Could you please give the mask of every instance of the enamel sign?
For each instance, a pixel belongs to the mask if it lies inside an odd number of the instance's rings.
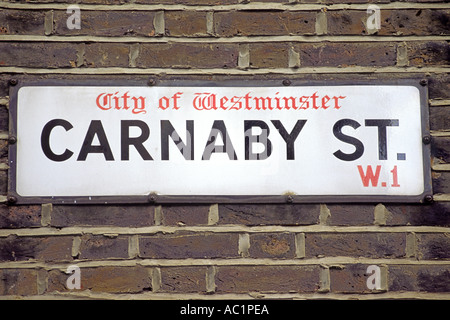
[[[77,84],[18,84],[12,95],[12,132],[17,142],[10,147],[10,192],[20,202],[56,202],[60,203],[165,201],[172,202],[182,201],[200,202],[213,200],[222,201],[281,201],[298,202],[323,200],[344,201],[419,201],[430,192],[428,147],[423,140],[428,133],[426,127],[425,90],[419,85],[402,84],[314,85],[282,85],[251,83],[199,84],[143,86],[122,84]]]

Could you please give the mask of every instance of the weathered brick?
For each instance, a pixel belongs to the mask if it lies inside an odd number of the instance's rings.
[[[93,292],[112,293],[137,293],[151,290],[151,269],[140,266],[126,267],[104,266],[106,267],[86,268],[80,268],[80,278],[81,290],[89,290]],[[77,289],[67,289],[66,282],[70,275],[60,270],[50,270],[48,277],[48,288],[47,292],[52,292],[57,291],[62,292],[73,291],[77,291]]]
[[[329,256],[344,256],[359,257],[382,258],[397,258],[405,256],[406,235],[403,233],[359,233],[305,233],[305,247],[306,257]]]
[[[204,205],[187,206],[185,205],[173,205],[169,206],[162,206],[162,221],[163,225],[207,225],[210,206]]]
[[[437,259],[440,260],[450,260],[450,234],[441,233],[437,234],[431,233],[422,233],[416,234],[417,240],[417,248],[420,259],[429,260]]]
[[[54,205],[53,208],[51,220],[51,225],[57,228],[75,226],[108,226],[131,227],[142,227],[154,225],[154,207],[146,205],[125,205],[121,206],[115,205],[110,205],[106,206],[102,205]]]
[[[18,228],[37,227],[41,227],[41,206],[37,205],[12,206],[0,205],[0,228],[10,229],[11,228]]]
[[[352,265],[345,265],[337,267],[331,267],[329,271],[330,273],[330,291],[333,293],[369,293],[374,291],[367,287],[367,280],[370,275],[366,273],[367,271],[368,265],[360,264],[354,264]]]
[[[330,211],[330,217],[328,217],[327,222],[328,225],[342,226],[357,225],[372,225],[374,220],[374,214],[375,204],[331,204],[326,206]]]
[[[71,16],[65,11],[54,11],[55,31],[53,32],[57,35],[79,35],[102,36],[136,36],[151,37],[155,35],[153,20],[155,16],[155,12],[151,11],[99,11],[81,10],[81,29],[69,29],[67,26],[67,19]]]
[[[234,44],[215,44],[193,43],[161,43],[147,44],[147,43],[140,46],[139,56],[136,61],[136,66],[142,68],[232,68],[237,67],[238,51],[238,46]]]
[[[71,251],[72,253],[72,237],[64,236],[42,237],[24,237],[10,236],[6,238],[0,238],[0,261],[21,261],[34,260],[51,262],[54,261],[72,261]]]
[[[160,269],[161,273],[161,286],[159,291],[164,292],[186,292],[184,293],[193,292],[206,292],[206,267],[198,267],[164,267]]]
[[[438,106],[434,106],[429,109],[429,113],[430,129],[433,130],[439,131],[440,130],[444,130],[448,129],[448,123],[450,123],[450,114],[449,110],[450,108],[444,106],[442,107]]]
[[[167,31],[167,36],[182,36],[186,37],[197,36],[203,36],[207,35],[207,31],[206,12],[194,11],[167,11],[164,13],[165,23],[165,27]]]
[[[148,4],[176,4],[197,5],[219,5],[236,4],[240,2],[239,0],[161,0],[157,1],[151,0],[136,0],[135,3]]]
[[[88,234],[82,236],[81,239],[80,253],[79,258],[82,259],[103,259],[120,258],[125,259],[129,257],[128,252],[128,236],[113,236],[109,237],[101,235],[92,235]]]
[[[222,205],[219,205],[219,224],[233,224],[256,225],[306,225],[318,223],[319,218],[320,206],[315,204],[291,204],[269,205],[262,204],[258,205],[254,204],[250,205],[245,204],[243,205],[226,204]]]
[[[361,35],[367,33],[365,25],[365,20],[366,22],[368,16],[366,11],[349,10],[340,10],[336,11],[331,11],[327,12],[327,35]]]
[[[322,66],[333,67],[364,66],[395,66],[397,57],[395,44],[387,43],[301,43],[294,45],[294,50],[300,53],[300,63],[302,67],[315,67]]]
[[[140,257],[144,258],[163,259],[208,258],[226,258],[239,257],[238,252],[238,234],[197,233],[193,234],[179,232],[174,234],[159,234],[152,236],[142,236],[139,243],[140,251]]]
[[[45,13],[44,11],[30,10],[2,10],[0,13],[0,34],[23,35],[44,35],[44,29]]]
[[[84,57],[85,59],[85,64],[89,67],[129,67],[129,57],[130,49],[129,45],[124,44],[110,43],[93,43],[91,44],[86,44]]]
[[[0,131],[1,131],[5,132],[9,130],[9,112],[6,104],[1,104],[0,107]]]
[[[311,35],[315,33],[315,22],[316,12],[304,11],[297,12],[279,11],[230,11],[228,12],[215,12],[214,18],[215,33],[219,36],[227,37],[236,36],[280,35]]]
[[[37,270],[23,269],[0,269],[0,296],[9,295],[14,295],[25,296],[34,295],[38,294],[37,285]]]
[[[295,245],[294,234],[290,233],[259,233],[255,234],[250,234],[250,243],[249,254],[251,258],[294,258],[296,250]]]
[[[450,75],[447,73],[443,73],[439,74],[435,74],[432,76],[428,78],[428,82],[429,98],[432,99],[450,99]]]
[[[450,292],[450,264],[448,265],[437,265],[433,266],[427,265],[398,265],[388,266],[388,291],[410,291],[441,292]]]
[[[30,67],[33,68],[54,68],[71,67],[77,59],[77,44],[71,43],[24,43],[0,42],[0,66]]]
[[[433,137],[431,147],[431,151],[432,157],[441,162],[448,163],[450,163],[450,137]],[[450,115],[448,117],[447,114],[448,113],[450,114],[450,109],[448,106],[447,108],[443,107],[444,109],[440,112],[437,113],[441,113],[443,118],[447,119],[447,123],[450,123]],[[438,108],[440,107],[435,107]]]
[[[450,66],[450,44],[445,41],[429,41],[427,42],[409,42],[407,45],[407,53],[410,66]]]
[[[450,172],[440,171],[442,172],[432,172],[433,192],[436,193],[450,193]]]
[[[447,213],[450,212],[450,202],[435,202],[428,204],[411,204],[407,205],[401,204],[385,204],[388,211],[386,222],[386,225],[411,225],[418,226],[422,225],[427,226],[441,226],[446,227],[450,226],[450,215]]]
[[[278,292],[282,293],[293,292],[317,292],[319,288],[319,282],[320,266],[219,266],[216,276],[217,293],[239,293],[255,291],[260,292]]]
[[[287,43],[255,43],[250,45],[250,67],[257,68],[284,68],[288,67],[288,52],[289,48]]]

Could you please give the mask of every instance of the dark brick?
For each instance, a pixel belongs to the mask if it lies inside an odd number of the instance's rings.
[[[239,257],[238,252],[238,234],[199,233],[193,234],[182,233],[181,232],[174,234],[158,234],[154,236],[142,236],[139,243],[140,251],[140,257],[144,258],[161,259],[174,259],[197,258],[224,258]]]
[[[367,271],[368,265],[358,264],[354,264],[352,265],[346,265],[338,267],[331,267],[329,271],[330,273],[330,291],[334,293],[368,293],[374,291],[367,288],[367,280],[370,275],[366,273]]]
[[[368,16],[366,11],[347,10],[340,10],[336,11],[331,11],[327,12],[327,35],[359,35],[366,34],[366,28],[364,24]]]
[[[386,225],[393,225],[436,226],[441,226],[446,227],[450,226],[450,202],[435,202],[428,204],[412,204],[408,205],[396,204],[386,204],[386,207],[389,212],[386,221]]]
[[[107,237],[102,235],[92,235],[88,234],[82,236],[81,241],[80,252],[79,259],[104,259],[119,258],[126,259],[129,257],[128,252],[128,236]]]
[[[447,130],[449,127],[448,123],[450,123],[450,108],[445,106],[434,106],[429,108],[430,129],[433,130]]]
[[[416,234],[418,241],[418,250],[420,258],[426,260],[438,259],[439,260],[450,260],[450,235],[448,234],[420,233],[422,234]]]
[[[67,205],[54,205],[51,218],[51,225],[55,227],[84,226],[108,226],[131,227],[142,227],[154,225],[154,207],[146,205],[122,205],[124,206],[110,205],[106,206],[100,205],[79,205],[75,206]]]
[[[202,205],[189,206],[183,205],[177,205],[173,206],[162,206],[163,220],[163,225],[207,225],[210,206]]]
[[[417,291],[434,292],[450,292],[450,265],[440,265],[436,266],[424,265],[400,265],[396,266],[388,266],[388,273],[389,271],[388,282],[389,284],[388,291],[412,291],[419,292]]]
[[[437,159],[441,162],[448,163],[450,163],[450,137],[433,137],[433,138],[431,146],[431,153],[433,157]],[[447,119],[446,123],[450,123],[450,108],[448,107],[443,107],[447,108],[440,112],[436,112],[442,114],[441,118]]]
[[[23,35],[44,35],[44,30],[45,12],[41,11],[33,10],[2,10],[0,13],[0,34]]]
[[[0,261],[18,261],[37,260],[50,262],[53,261],[72,261],[71,251],[72,253],[72,237],[63,236],[45,237],[24,237],[10,236],[6,238],[0,238]]]
[[[85,62],[86,66],[91,67],[129,67],[129,57],[130,49],[129,45],[124,44],[110,43],[93,43],[91,44],[86,44],[85,49]]]
[[[397,258],[405,256],[406,235],[403,233],[356,233],[305,233],[305,245],[306,257],[328,256],[345,256],[358,257],[381,258]]]
[[[146,43],[141,45],[139,55],[136,61],[136,66],[142,68],[233,68],[237,66],[238,56],[238,46],[235,44],[215,44],[193,43],[158,43],[150,44]]]
[[[249,253],[251,258],[295,258],[295,245],[294,234],[286,233],[257,233],[250,235],[250,244]]]
[[[315,204],[297,204],[263,205],[231,205],[225,204],[223,205],[219,205],[219,224],[233,224],[256,225],[308,225],[318,223],[320,210],[320,206]]]
[[[407,51],[409,62],[411,66],[450,66],[450,44],[445,41],[429,41],[427,42],[411,42],[407,44]]]
[[[442,171],[443,172],[432,172],[433,188],[433,192],[436,193],[450,193],[450,172],[446,172]]]
[[[159,291],[164,292],[206,292],[206,267],[163,267],[160,269],[161,273],[161,286]]]
[[[278,35],[311,35],[315,33],[315,28],[316,12],[303,11],[299,12],[277,11],[278,12],[268,11],[230,11],[228,12],[215,12],[214,17],[215,33],[219,36],[227,37],[238,36]]]
[[[302,67],[316,67],[320,66],[335,67],[362,66],[395,66],[397,57],[395,44],[386,43],[301,43],[294,45],[295,51],[300,53],[300,62]]]
[[[22,43],[0,42],[0,66],[30,67],[33,68],[53,68],[72,67],[77,59],[77,44],[71,43]]]
[[[374,213],[375,205],[371,204],[370,205],[362,204],[332,204],[326,206],[330,211],[331,216],[327,220],[328,225],[344,226],[355,225],[372,225],[374,220]]]
[[[37,205],[12,206],[0,205],[0,228],[8,229],[13,228],[41,227],[41,206]]]
[[[277,292],[281,293],[294,292],[316,292],[319,288],[319,282],[320,266],[220,266],[216,275],[216,284],[218,293],[239,293],[255,291],[260,292]]]

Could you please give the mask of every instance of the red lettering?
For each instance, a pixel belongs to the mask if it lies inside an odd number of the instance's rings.
[[[381,167],[379,164],[376,168],[376,171],[374,175],[371,164],[367,166],[366,173],[364,173],[362,166],[358,165],[357,168],[358,166],[359,173],[364,187],[368,187],[370,182],[373,187],[377,186],[380,173],[381,169]]]

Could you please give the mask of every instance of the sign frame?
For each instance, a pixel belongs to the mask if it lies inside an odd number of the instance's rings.
[[[10,80],[9,125],[9,162],[7,204],[42,204],[47,203],[72,205],[77,204],[201,204],[205,203],[268,204],[293,203],[426,203],[432,202],[431,149],[431,138],[429,124],[428,81],[421,78],[412,78],[392,80],[329,80],[331,81],[298,79],[258,80],[246,80],[242,79],[234,80],[220,80],[214,81],[185,79],[181,80],[161,79],[152,78],[148,80],[70,80],[66,79]],[[221,196],[213,195],[162,195],[151,193],[147,195],[115,196],[57,196],[53,197],[35,196],[22,196],[17,193],[16,182],[17,138],[18,93],[21,87],[32,86],[96,86],[115,87],[119,86],[136,87],[154,86],[169,87],[266,87],[299,86],[348,86],[378,86],[382,85],[403,86],[407,85],[416,87],[420,93],[420,103],[424,185],[422,194],[410,196],[388,195],[301,195],[293,194],[271,195],[225,195]]]

